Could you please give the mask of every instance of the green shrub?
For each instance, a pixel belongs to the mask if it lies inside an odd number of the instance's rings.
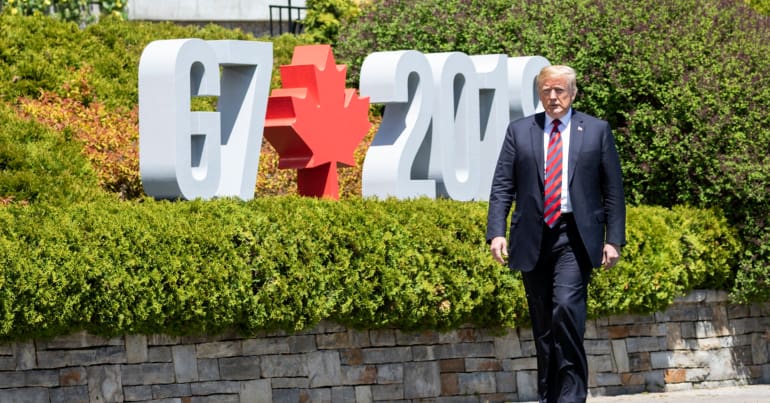
[[[229,200],[177,203],[147,201],[137,204],[104,201],[52,209],[39,205],[0,208],[1,279],[6,297],[0,303],[2,338],[48,336],[83,328],[98,334],[145,333],[210,333],[230,327],[251,333],[265,329],[301,330],[326,318],[355,326],[397,326],[403,328],[447,328],[469,322],[514,324],[519,319],[510,313],[516,303],[516,286],[503,268],[492,268],[484,244],[478,242],[485,210],[477,205],[455,205],[457,215],[435,222],[432,217],[452,206],[427,200],[410,203],[361,201],[345,203],[296,198],[270,198],[245,203]],[[415,225],[401,225],[411,219]]]
[[[667,220],[672,229],[681,231],[677,241],[683,257],[683,263],[687,269],[688,279],[687,284],[691,287],[703,289],[716,289],[729,290],[733,286],[734,278],[733,267],[743,249],[737,240],[738,236],[737,231],[729,225],[724,215],[713,210],[698,209],[680,206],[676,206],[671,209],[672,213],[667,215]]]
[[[590,288],[590,312],[594,316],[633,312],[649,312],[662,310],[677,297],[692,289],[720,289],[729,288],[733,275],[730,264],[738,257],[740,249],[734,234],[722,216],[712,211],[678,207],[671,210],[659,207],[638,206],[627,210],[627,230],[628,244],[622,249],[622,257],[616,268],[608,270],[601,269],[595,270]]]
[[[759,12],[767,15],[770,14],[770,0],[745,0],[746,4]]]
[[[137,108],[129,111],[121,109],[109,111],[100,102],[91,102],[85,105],[71,97],[63,98],[51,93],[43,93],[41,100],[24,98],[19,100],[18,113],[25,118],[35,120],[56,131],[65,131],[82,146],[82,155],[87,157],[98,177],[100,186],[105,190],[117,194],[123,199],[142,197],[143,193],[139,172]],[[88,85],[74,85],[75,98],[89,97]]]
[[[238,30],[231,30],[212,24],[201,27],[175,25],[168,22],[128,22],[112,18],[103,20],[96,24],[91,24],[84,33],[102,47],[102,56],[85,58],[85,63],[93,66],[94,72],[90,77],[89,83],[94,86],[96,96],[109,106],[133,108],[138,102],[138,66],[142,51],[151,41],[167,39],[196,38],[208,40],[255,40],[273,43],[273,52],[274,58],[271,88],[280,87],[280,65],[290,64],[294,47],[313,43],[311,38],[305,35],[296,36],[287,34],[273,38],[265,37],[255,39],[252,35]],[[66,47],[77,47],[78,43],[68,43]]]
[[[622,249],[622,257],[616,269],[608,270],[599,270],[594,273],[590,290],[591,296],[591,306],[600,311],[610,313],[632,312],[641,307],[653,306],[653,310],[664,308],[674,297],[681,294],[687,286],[687,273],[679,243],[679,232],[670,226],[667,209],[659,208],[641,207],[636,209],[629,209],[627,215],[628,224],[627,233],[628,244]],[[647,234],[656,234],[648,238]]]
[[[213,24],[202,27],[176,25],[168,22],[148,22],[124,21],[117,18],[105,18],[83,30],[74,24],[46,17],[22,17],[0,14],[0,101],[13,102],[20,97],[38,97],[41,90],[54,92],[62,96],[67,96],[62,84],[75,81],[82,75],[80,69],[89,69],[88,84],[92,89],[91,99],[77,99],[87,105],[91,100],[98,100],[110,108],[118,107],[132,109],[138,103],[138,66],[142,51],[151,42],[156,40],[185,38],[255,40],[252,35],[236,30],[229,30]],[[290,63],[294,46],[313,43],[309,36],[297,36],[286,35],[276,38],[260,38],[261,41],[274,40],[273,88],[279,84],[279,65]]]
[[[306,0],[307,11],[306,15],[302,22],[306,33],[312,37],[318,43],[335,44],[341,26],[347,22],[355,18],[360,14],[361,10],[356,0]]]
[[[89,25],[84,34],[87,40],[92,41],[98,46],[100,54],[84,55],[83,62],[93,67],[94,72],[91,76],[89,82],[93,87],[97,97],[109,106],[118,106],[130,109],[138,104],[138,67],[142,51],[151,41],[167,39],[196,38],[211,40],[225,39],[254,40],[252,35],[236,30],[229,30],[212,24],[201,27],[177,25],[169,22],[128,22],[114,18],[102,19],[98,24]],[[67,47],[77,47],[77,43],[68,43]]]
[[[770,18],[734,2],[696,0],[637,2],[618,0],[551,0],[524,2],[465,0],[420,0],[412,2],[376,0],[364,9],[360,20],[341,29],[337,50],[340,61],[349,63],[353,81],[364,58],[374,50],[416,49],[425,52],[461,51],[470,54],[504,53],[510,56],[542,55],[555,64],[569,64],[579,72],[576,108],[608,120],[615,130],[629,203],[637,205],[658,205],[670,207],[682,204],[721,209],[738,230],[746,251],[734,265],[738,271],[733,293],[734,300],[770,299],[770,186],[770,157],[766,151],[770,136],[766,111],[770,109],[770,42],[759,39],[770,37]]]
[[[57,133],[37,123],[20,119],[16,115],[9,107],[0,103],[0,197],[8,202],[25,203],[43,203],[53,205],[64,205],[93,197],[98,193],[96,177],[92,169],[81,155],[81,145],[68,138],[72,135],[66,130],[62,133]]]
[[[82,48],[89,48],[89,44],[83,41],[82,33],[76,24],[63,22],[46,17],[15,17],[0,13],[0,99],[10,103],[20,96],[37,96],[41,90],[54,91],[58,89],[64,78],[71,70],[80,66],[84,60]]]
[[[467,203],[442,200],[380,201],[356,198],[338,202],[296,197],[271,197],[244,202],[227,199],[175,203],[162,201],[120,202],[104,197],[56,207],[43,203],[0,207],[0,339],[25,339],[51,336],[84,329],[96,334],[213,334],[231,328],[248,335],[268,329],[302,330],[326,319],[356,328],[394,327],[406,330],[449,329],[470,323],[489,328],[527,324],[528,318],[521,277],[493,261],[483,240],[486,217],[486,203]],[[591,316],[620,312],[653,312],[689,290],[720,282],[728,271],[723,264],[734,251],[735,240],[716,213],[689,209],[635,208],[629,209],[629,244],[624,251],[622,263],[613,270],[596,272],[591,291]],[[687,258],[693,244],[711,246],[695,263]],[[688,221],[693,214],[707,218],[704,226],[671,225]]]
[[[521,54],[518,49],[511,49],[511,44],[516,42],[521,38],[514,32],[521,17],[517,17],[523,10],[520,5],[512,5],[510,1],[500,0],[422,0],[407,2],[396,0],[375,0],[362,5],[362,17],[341,27],[336,47],[340,60],[350,64],[349,76],[352,83],[357,82],[359,69],[366,56],[375,51],[414,49],[427,53],[461,51],[471,54],[502,53],[509,52],[510,57]]]

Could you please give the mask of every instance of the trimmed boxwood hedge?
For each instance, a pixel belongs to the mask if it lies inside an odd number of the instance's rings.
[[[71,203],[101,193],[93,170],[86,159],[81,154],[81,145],[73,140],[67,131],[60,133],[55,133],[40,124],[19,118],[11,108],[0,102],[0,203],[48,203],[54,205]]]
[[[487,204],[421,199],[411,201],[350,199],[338,202],[286,196],[256,199],[249,202],[228,199],[184,202],[118,202],[108,196],[56,208],[44,203],[28,205],[11,204],[0,209],[0,339],[54,336],[84,329],[96,334],[115,335],[128,333],[211,334],[231,328],[248,335],[266,329],[302,330],[324,319],[358,328],[447,329],[470,323],[492,328],[525,325],[527,318],[523,289],[517,274],[492,261],[483,237]],[[595,316],[619,312],[650,312],[664,307],[691,288],[722,286],[732,277],[728,266],[737,250],[735,238],[722,219],[709,211],[634,207],[629,210],[629,243],[619,266],[611,270],[596,270],[591,291],[590,313]]]

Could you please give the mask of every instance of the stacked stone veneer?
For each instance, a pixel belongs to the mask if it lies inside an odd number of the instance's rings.
[[[191,402],[365,402],[388,401],[443,402],[527,401],[535,397],[535,352],[530,329],[513,329],[501,335],[469,327],[446,333],[431,332],[407,333],[392,329],[358,331],[325,322],[311,330],[295,334],[266,334],[253,338],[230,336],[199,338],[137,335],[105,339],[81,333],[49,340],[17,342],[0,346],[0,402]],[[585,340],[589,358],[591,395],[599,395],[714,387],[750,383],[770,383],[768,340],[770,325],[770,304],[730,305],[724,293],[699,291],[679,300],[665,312],[648,315],[625,315],[589,321]]]

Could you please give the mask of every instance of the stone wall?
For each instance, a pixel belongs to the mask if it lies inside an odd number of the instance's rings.
[[[446,333],[431,332],[407,333],[392,329],[359,331],[324,322],[312,330],[294,334],[270,333],[251,338],[232,336],[200,338],[136,335],[106,339],[83,333],[53,339],[20,342],[0,345],[0,402],[161,402],[165,403],[314,402],[493,402],[533,400],[535,388],[535,355],[530,329],[513,329],[501,335],[469,327]],[[725,293],[699,290],[679,300],[665,312],[650,315],[625,315],[588,321],[585,345],[589,354],[591,395],[600,395],[664,391],[755,383],[770,383],[770,355],[767,342],[770,335],[770,304],[728,305]]]

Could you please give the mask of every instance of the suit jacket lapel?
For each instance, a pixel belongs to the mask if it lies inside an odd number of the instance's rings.
[[[573,110],[571,121],[569,153],[568,168],[568,183],[571,184],[574,176],[576,164],[578,163],[578,156],[583,143],[585,133],[585,129],[583,125],[583,120],[579,113],[578,113]]]
[[[545,112],[534,114],[534,123],[530,131],[531,135],[531,142],[533,155],[535,156],[536,168],[540,181],[541,189],[544,185],[544,158],[543,137],[545,122]]]

